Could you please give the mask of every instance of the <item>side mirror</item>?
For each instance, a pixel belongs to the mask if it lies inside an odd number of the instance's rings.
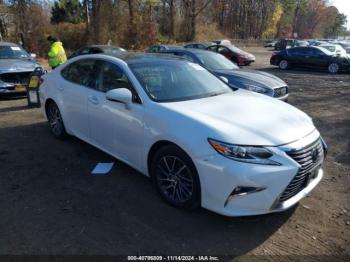
[[[36,54],[34,53],[30,53],[30,57],[32,58],[36,58]]]
[[[125,88],[117,88],[119,89],[115,89],[109,90],[106,94],[106,99],[117,102],[125,104],[129,104],[132,103],[132,95],[131,91]]]

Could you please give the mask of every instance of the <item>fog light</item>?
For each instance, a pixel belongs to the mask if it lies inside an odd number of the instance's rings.
[[[249,194],[258,192],[262,191],[266,189],[266,187],[251,187],[239,186],[235,188],[234,189],[231,193],[226,200],[224,204],[224,207],[226,207],[226,206],[231,199],[236,196],[243,196]]]

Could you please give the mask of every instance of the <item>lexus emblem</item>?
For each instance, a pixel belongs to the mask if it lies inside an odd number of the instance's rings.
[[[316,148],[314,148],[311,153],[312,161],[314,162],[318,159],[319,153],[318,149]]]

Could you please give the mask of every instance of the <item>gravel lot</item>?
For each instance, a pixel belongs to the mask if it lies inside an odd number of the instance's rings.
[[[28,109],[25,99],[1,98],[0,103],[0,254],[127,254],[131,255],[172,254],[225,255],[229,257],[290,260],[303,259],[297,255],[325,255],[314,259],[331,259],[330,255],[337,255],[339,260],[350,259],[350,74],[332,75],[322,72],[292,70],[284,72],[268,64],[271,51],[261,48],[247,48],[257,56],[257,62],[251,67],[273,73],[285,80],[290,86],[289,102],[309,114],[329,145],[330,151],[325,163],[325,177],[314,191],[294,208],[283,213],[243,218],[230,218],[221,216],[202,209],[190,212],[177,210],[164,203],[157,195],[150,181],[133,169],[74,137],[61,142],[53,138],[39,109]],[[115,161],[115,166],[108,176],[90,176],[91,169],[100,161]],[[250,255],[275,255],[261,257]]]

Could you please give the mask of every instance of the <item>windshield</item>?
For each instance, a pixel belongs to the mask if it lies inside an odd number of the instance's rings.
[[[29,54],[24,50],[21,48],[17,46],[0,46],[0,59],[25,59],[30,58]]]
[[[170,102],[196,99],[223,94],[229,92],[233,92],[227,85],[199,65],[189,62],[178,60],[180,61],[165,61],[149,62],[137,64],[131,64],[130,67],[136,77],[151,99],[158,102]]]
[[[196,55],[197,57],[205,67],[211,70],[228,70],[239,69],[239,67],[229,60],[222,55],[215,53],[208,52],[204,53],[197,53]]]

